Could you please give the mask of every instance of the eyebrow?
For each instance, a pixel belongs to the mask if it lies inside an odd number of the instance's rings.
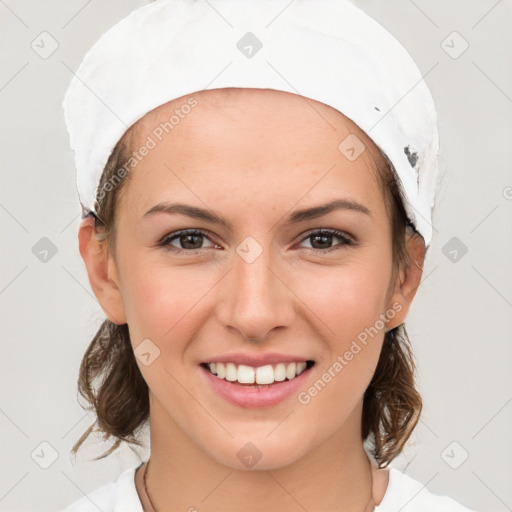
[[[294,211],[285,221],[285,225],[295,224],[303,221],[317,218],[337,210],[346,210],[359,212],[371,217],[371,212],[367,207],[355,201],[347,199],[336,199],[325,204]],[[232,225],[228,220],[213,211],[182,203],[170,203],[164,202],[156,205],[151,208],[143,215],[143,219],[151,216],[157,213],[166,213],[170,214],[175,213],[202,220],[231,229]]]

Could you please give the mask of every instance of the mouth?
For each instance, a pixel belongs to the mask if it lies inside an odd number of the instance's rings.
[[[231,383],[237,385],[254,388],[267,388],[272,386],[276,386],[287,381],[292,381],[311,368],[316,364],[313,360],[308,360],[304,361],[296,361],[267,364],[256,367],[227,361],[225,362],[204,362],[199,365],[207,370],[210,374],[220,379]]]

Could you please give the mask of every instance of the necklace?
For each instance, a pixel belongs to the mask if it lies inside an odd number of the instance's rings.
[[[375,503],[373,493],[373,473],[370,460],[368,459],[369,466],[371,479],[370,492],[370,497],[363,511],[364,512],[374,512]],[[157,511],[151,499],[147,488],[146,477],[147,472],[149,465],[150,460],[148,458],[148,461],[144,471],[143,478],[144,490],[150,504],[151,508],[151,512],[157,512]]]
[[[150,459],[149,458],[146,467],[144,471],[143,479],[144,489],[146,495],[151,506],[152,511],[150,512],[157,512],[149,495],[148,488],[147,490],[146,476],[150,461]]]
[[[369,458],[367,457],[368,458],[368,462],[370,473],[371,484],[370,485],[370,497],[365,507],[364,512],[374,512],[375,504],[373,487],[374,483],[373,478],[373,473],[371,463]]]

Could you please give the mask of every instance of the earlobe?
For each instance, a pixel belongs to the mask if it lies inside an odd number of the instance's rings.
[[[95,234],[94,221],[94,217],[86,217],[82,222],[80,226],[78,235],[79,243],[79,250],[86,267],[90,284],[93,291],[99,303],[108,319],[112,322],[118,324],[126,324],[126,318],[120,289],[118,283],[117,274],[113,258],[107,247],[106,242],[100,243]]]
[[[389,306],[395,310],[399,309],[399,312],[390,319],[386,325],[386,330],[390,330],[404,322],[411,304],[420,284],[423,271],[423,266],[426,250],[424,240],[420,235],[413,235],[408,238],[407,245],[410,261],[408,265],[400,270],[396,279],[395,284],[394,292],[390,300]]]

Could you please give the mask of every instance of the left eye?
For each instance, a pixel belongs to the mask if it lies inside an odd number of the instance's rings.
[[[311,240],[310,243],[312,249],[315,249],[320,252],[328,252],[337,248],[336,246],[337,245],[340,246],[352,245],[353,243],[352,239],[344,233],[336,230],[325,230],[318,230],[320,231],[311,232],[305,237],[300,241],[303,242],[307,240]],[[335,245],[334,247],[326,247],[326,245],[329,246],[336,237],[343,242]],[[317,245],[317,247],[313,247],[313,243]]]

